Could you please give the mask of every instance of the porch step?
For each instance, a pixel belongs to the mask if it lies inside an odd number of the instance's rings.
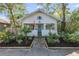
[[[35,38],[32,43],[32,47],[41,47],[46,48],[46,42],[44,38],[40,38],[39,40],[39,38]]]

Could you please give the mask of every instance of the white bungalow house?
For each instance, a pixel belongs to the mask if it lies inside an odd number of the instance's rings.
[[[57,35],[57,19],[56,18],[51,16],[45,11],[41,9],[37,9],[37,10],[25,16],[21,19],[22,24],[24,24],[28,26],[29,27],[31,27],[32,31],[26,35],[31,36],[38,36],[38,30],[41,29],[41,35],[44,36],[48,36],[50,31],[52,34],[56,33]],[[40,23],[40,27],[39,29],[39,25]]]

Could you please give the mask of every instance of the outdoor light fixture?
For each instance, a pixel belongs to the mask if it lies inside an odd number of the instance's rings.
[[[43,18],[40,16],[38,16],[39,21],[41,19]]]

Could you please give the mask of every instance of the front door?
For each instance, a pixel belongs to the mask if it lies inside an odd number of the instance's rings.
[[[38,37],[42,37],[42,34],[43,24],[38,24]]]
[[[44,29],[43,24],[35,24],[34,27],[35,30],[37,30],[37,34],[38,38],[40,36],[42,36],[42,30]]]

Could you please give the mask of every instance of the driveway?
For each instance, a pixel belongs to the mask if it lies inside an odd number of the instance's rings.
[[[34,47],[30,49],[22,48],[18,48],[20,49],[16,48],[13,49],[9,48],[1,48],[0,51],[0,56],[79,56],[79,50],[69,49],[50,49],[38,47]]]

